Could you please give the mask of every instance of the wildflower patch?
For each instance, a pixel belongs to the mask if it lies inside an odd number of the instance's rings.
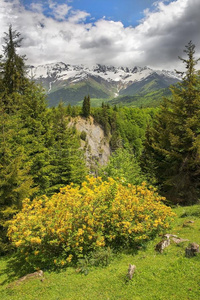
[[[134,247],[136,244],[145,242],[160,232],[168,229],[174,216],[173,211],[162,202],[166,199],[159,196],[154,188],[147,188],[145,182],[140,186],[129,185],[125,186],[110,178],[108,181],[104,181],[100,178],[87,177],[87,180],[83,183],[81,187],[77,187],[72,184],[61,189],[59,193],[55,194],[50,198],[45,196],[37,198],[32,201],[28,199],[24,200],[22,209],[13,219],[10,223],[8,231],[8,236],[18,250],[20,257],[23,258],[36,269],[49,266],[63,267],[91,252],[106,247],[116,248],[125,247]]]

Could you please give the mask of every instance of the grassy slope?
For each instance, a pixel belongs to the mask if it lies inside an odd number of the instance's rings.
[[[157,107],[160,103],[162,101],[163,97],[170,97],[171,95],[171,93],[169,89],[167,88],[163,88],[165,89],[159,89],[155,91],[149,92],[148,92],[145,94],[137,94],[133,96],[120,96],[116,98],[109,101],[108,102],[109,104],[114,105],[118,105],[132,107]]]
[[[173,243],[165,249],[163,254],[156,253],[154,249],[155,244],[160,240],[159,236],[156,240],[150,242],[145,250],[139,250],[137,254],[125,253],[116,256],[108,267],[91,267],[88,275],[77,274],[73,268],[69,268],[59,273],[53,272],[49,273],[45,272],[45,281],[41,282],[37,279],[28,281],[12,288],[7,288],[9,282],[14,280],[15,276],[9,267],[10,258],[0,258],[0,299],[9,300],[44,300],[73,300],[77,299],[81,300],[90,299],[115,300],[119,299],[124,300],[132,299],[136,300],[167,299],[165,300],[173,299],[182,300],[190,299],[195,300],[200,298],[200,254],[193,258],[186,258],[184,254],[188,241],[178,245]],[[190,207],[178,208],[174,209],[178,216],[170,232],[177,235],[182,238],[186,238],[193,242],[200,244],[200,206],[196,206]],[[129,263],[135,264],[137,269],[132,281],[126,281],[126,275]],[[186,222],[193,219],[194,223],[188,223]]]

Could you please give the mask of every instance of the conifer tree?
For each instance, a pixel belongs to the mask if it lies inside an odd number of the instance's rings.
[[[86,172],[85,162],[82,153],[80,149],[80,141],[77,136],[74,128],[68,128],[67,125],[66,109],[61,102],[52,112],[52,133],[53,140],[51,148],[50,163],[52,168],[51,171],[51,183],[48,192],[50,194],[58,192],[60,188],[72,182],[76,184],[80,184],[84,179]]]
[[[84,117],[88,118],[90,114],[90,96],[88,95],[89,96],[85,96],[84,99],[82,109],[82,113]]]
[[[3,81],[2,81],[4,89],[4,94],[3,99],[5,104],[8,111],[12,110],[18,104],[16,100],[19,98],[14,97],[14,93],[23,94],[28,81],[26,77],[25,66],[25,56],[20,56],[17,52],[17,50],[21,45],[22,38],[20,37],[20,33],[12,30],[12,26],[10,24],[8,33],[5,33],[4,42],[6,43],[3,47],[4,54],[3,71]]]
[[[146,159],[147,165],[149,157],[149,166],[154,166],[154,173],[163,193],[175,203],[180,202],[188,204],[196,202],[200,193],[200,83],[199,78],[195,69],[198,60],[194,58],[195,52],[195,45],[190,41],[184,51],[187,55],[186,59],[180,58],[186,66],[186,72],[182,74],[182,81],[177,85],[171,88],[172,94],[172,99],[164,99],[162,106],[155,120],[153,128],[148,133],[148,138],[145,149],[146,155]]]
[[[27,138],[27,130],[22,128],[22,124],[18,115],[16,114],[7,113],[3,106],[1,100],[0,113],[0,253],[6,252],[9,248],[9,244],[6,236],[7,228],[7,221],[21,208],[22,200],[26,197],[30,197],[35,191],[33,188],[33,182],[32,177],[29,172],[30,171],[27,154],[25,150],[25,141]]]
[[[30,82],[24,92],[24,95],[22,96],[21,105],[19,112],[23,126],[27,131],[27,136],[25,148],[28,155],[29,156],[30,172],[33,178],[35,187],[38,187],[38,193],[40,194],[45,193],[49,187],[50,183],[50,172],[51,168],[49,159],[50,159],[49,155],[50,131],[50,117],[48,113],[46,102],[46,98],[43,90],[32,82]]]

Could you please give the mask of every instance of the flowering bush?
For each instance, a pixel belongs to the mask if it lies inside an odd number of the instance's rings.
[[[163,204],[164,198],[160,197],[154,189],[148,189],[144,183],[140,186],[129,185],[125,186],[110,178],[104,182],[99,178],[87,177],[87,181],[82,183],[82,187],[76,187],[72,184],[61,189],[59,193],[55,194],[50,198],[44,196],[39,199],[37,198],[32,201],[28,199],[24,200],[22,209],[9,224],[8,235],[12,242],[18,249],[21,256],[25,257],[25,260],[36,267],[56,265],[57,266],[63,266],[68,264],[73,260],[106,246],[117,248],[122,246],[130,247],[147,240],[169,227],[170,222],[173,218],[174,214],[171,209]]]

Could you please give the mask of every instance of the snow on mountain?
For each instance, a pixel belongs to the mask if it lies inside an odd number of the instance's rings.
[[[161,76],[168,77],[181,80],[175,72],[173,72],[164,70],[160,71],[151,69],[147,67],[142,67],[144,68],[138,67],[131,68],[125,67],[119,67],[107,66],[98,64],[90,68],[82,65],[79,66],[66,64],[62,62],[58,62],[60,63],[55,63],[43,65],[40,65],[36,67],[32,66],[28,67],[28,73],[29,77],[36,80],[43,79],[48,79],[52,81],[72,80],[70,82],[77,82],[85,79],[89,76],[100,77],[105,80],[109,82],[111,81],[116,82],[120,82],[126,84],[143,80],[152,74],[156,73]]]

